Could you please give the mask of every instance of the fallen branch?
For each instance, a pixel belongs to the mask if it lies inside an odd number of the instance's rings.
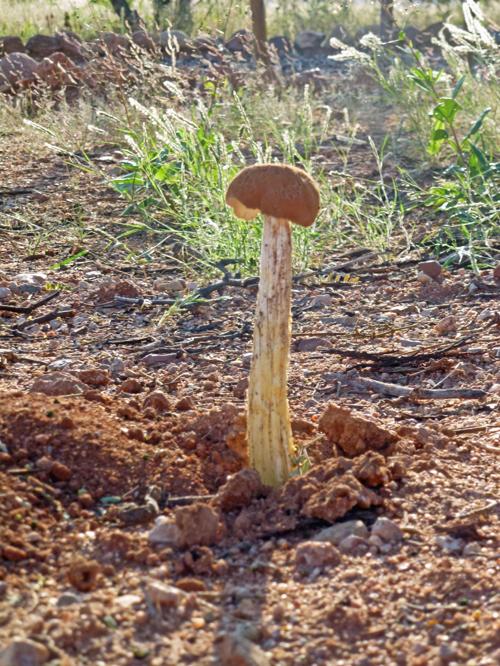
[[[40,300],[26,306],[0,305],[0,311],[12,312],[22,314],[28,314],[32,312],[36,309],[44,305],[59,296],[61,292],[60,290],[56,290],[51,292]]]
[[[72,308],[63,308],[61,309],[57,309],[33,319],[22,322],[13,328],[18,331],[20,331],[26,328],[28,328],[34,325],[46,323],[51,321],[60,317],[65,318],[74,316],[75,312]]]
[[[369,389],[376,393],[393,397],[407,397],[429,399],[479,399],[488,395],[488,392],[481,389],[434,389],[412,388],[372,379],[360,377],[349,382],[349,387],[354,388]]]

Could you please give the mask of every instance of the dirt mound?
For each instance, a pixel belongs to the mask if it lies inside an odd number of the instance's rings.
[[[207,494],[214,491],[225,479],[226,475],[237,470],[240,466],[237,456],[227,448],[222,438],[217,439],[210,427],[210,418],[199,414],[183,415],[171,414],[159,416],[152,410],[143,410],[137,401],[113,400],[104,405],[82,398],[55,398],[39,395],[6,394],[0,398],[0,440],[5,444],[9,455],[5,461],[15,463],[35,473],[39,479],[64,485],[64,490],[71,494],[87,491],[96,499],[109,495],[123,495],[134,488],[145,488],[155,484],[167,495]],[[210,436],[210,448],[205,444]]]

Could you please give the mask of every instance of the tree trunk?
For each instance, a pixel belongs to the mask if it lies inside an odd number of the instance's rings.
[[[250,0],[252,19],[252,27],[256,43],[256,57],[261,60],[268,61],[267,37],[265,6],[264,0]]]
[[[380,33],[382,41],[389,41],[394,37],[396,28],[394,16],[394,0],[381,0],[380,29]]]

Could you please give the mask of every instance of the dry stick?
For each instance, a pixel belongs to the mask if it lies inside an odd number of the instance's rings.
[[[61,317],[65,318],[74,316],[75,312],[72,308],[65,308],[61,309],[57,309],[33,319],[22,322],[15,326],[15,330],[19,331],[34,325],[39,324],[46,323],[55,319]]]
[[[487,396],[488,392],[481,389],[429,389],[405,387],[395,384],[387,383],[372,379],[361,377],[349,382],[348,386],[352,388],[369,389],[377,393],[394,397],[410,397],[429,399],[478,399]]]
[[[26,306],[0,305],[0,310],[3,311],[12,312],[22,314],[28,314],[52,300],[59,296],[61,292],[59,289],[50,293],[38,301]]]
[[[389,365],[402,363],[426,361],[439,358],[448,352],[463,345],[474,337],[473,335],[468,335],[437,350],[426,352],[402,355],[398,355],[394,353],[388,353],[388,354],[351,349],[329,348],[320,350],[322,354],[335,354],[341,356],[365,360],[374,361],[376,365]]]

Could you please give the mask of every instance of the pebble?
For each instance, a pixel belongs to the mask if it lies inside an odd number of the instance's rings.
[[[12,295],[12,293],[10,289],[6,287],[0,287],[0,301],[6,301],[10,299]]]
[[[151,544],[158,545],[162,545],[176,547],[179,545],[181,538],[180,531],[176,524],[168,519],[164,516],[160,516],[155,520],[155,525],[148,534],[148,539]]]
[[[145,599],[147,603],[155,607],[169,607],[173,608],[178,607],[181,602],[186,596],[184,592],[178,588],[159,581],[151,581],[147,583],[145,591]]]
[[[141,505],[135,505],[132,503],[123,507],[118,513],[118,517],[124,524],[131,525],[136,525],[146,523],[153,519],[158,512],[157,506],[152,502]]]
[[[479,554],[481,551],[481,547],[479,543],[477,542],[472,542],[467,544],[466,544],[463,549],[462,554],[465,556],[473,556]]]
[[[294,344],[295,351],[302,352],[310,352],[315,351],[319,348],[328,348],[333,347],[333,345],[328,338],[318,337],[301,338]]]
[[[403,534],[398,525],[391,520],[385,517],[379,517],[376,521],[372,528],[371,533],[374,536],[378,536],[382,541],[391,542],[401,541],[403,537]]]
[[[436,323],[434,330],[437,334],[442,335],[453,332],[456,332],[457,328],[457,321],[455,315],[450,315],[445,317]]]
[[[441,275],[442,268],[439,262],[434,260],[428,260],[430,261],[425,261],[418,264],[418,270],[427,276],[435,280]]]
[[[63,592],[59,597],[56,602],[56,607],[66,607],[72,605],[81,603],[81,598],[77,595],[71,592]]]
[[[142,392],[143,388],[142,383],[138,379],[134,378],[128,378],[121,383],[120,390],[123,392],[129,394],[137,394]]]
[[[297,546],[295,554],[295,568],[301,572],[311,572],[317,567],[321,569],[330,566],[335,566],[340,563],[341,557],[337,548],[330,543],[324,542],[306,541]]]
[[[363,539],[367,538],[369,535],[368,529],[362,521],[358,520],[353,520],[335,524],[322,530],[314,537],[313,541],[328,542],[336,546],[337,546],[347,537],[354,535]]]
[[[343,539],[339,544],[339,549],[342,553],[349,554],[365,554],[368,549],[368,544],[366,540],[353,534]]]
[[[32,640],[19,638],[13,640],[0,654],[0,666],[38,666],[47,662],[49,658],[49,651],[45,646]]]
[[[448,536],[437,536],[435,539],[435,544],[447,552],[451,554],[459,553],[463,550],[464,543],[462,539],[455,538]]]
[[[51,396],[57,396],[77,394],[81,394],[87,390],[86,385],[68,373],[60,372],[51,372],[38,377],[34,382],[29,392],[42,393]]]
[[[122,608],[126,609],[131,607],[141,602],[142,598],[138,595],[132,594],[126,594],[120,596],[116,598],[116,604]]]
[[[219,662],[220,666],[270,666],[270,661],[266,654],[260,647],[238,633],[225,635],[219,646]]]

